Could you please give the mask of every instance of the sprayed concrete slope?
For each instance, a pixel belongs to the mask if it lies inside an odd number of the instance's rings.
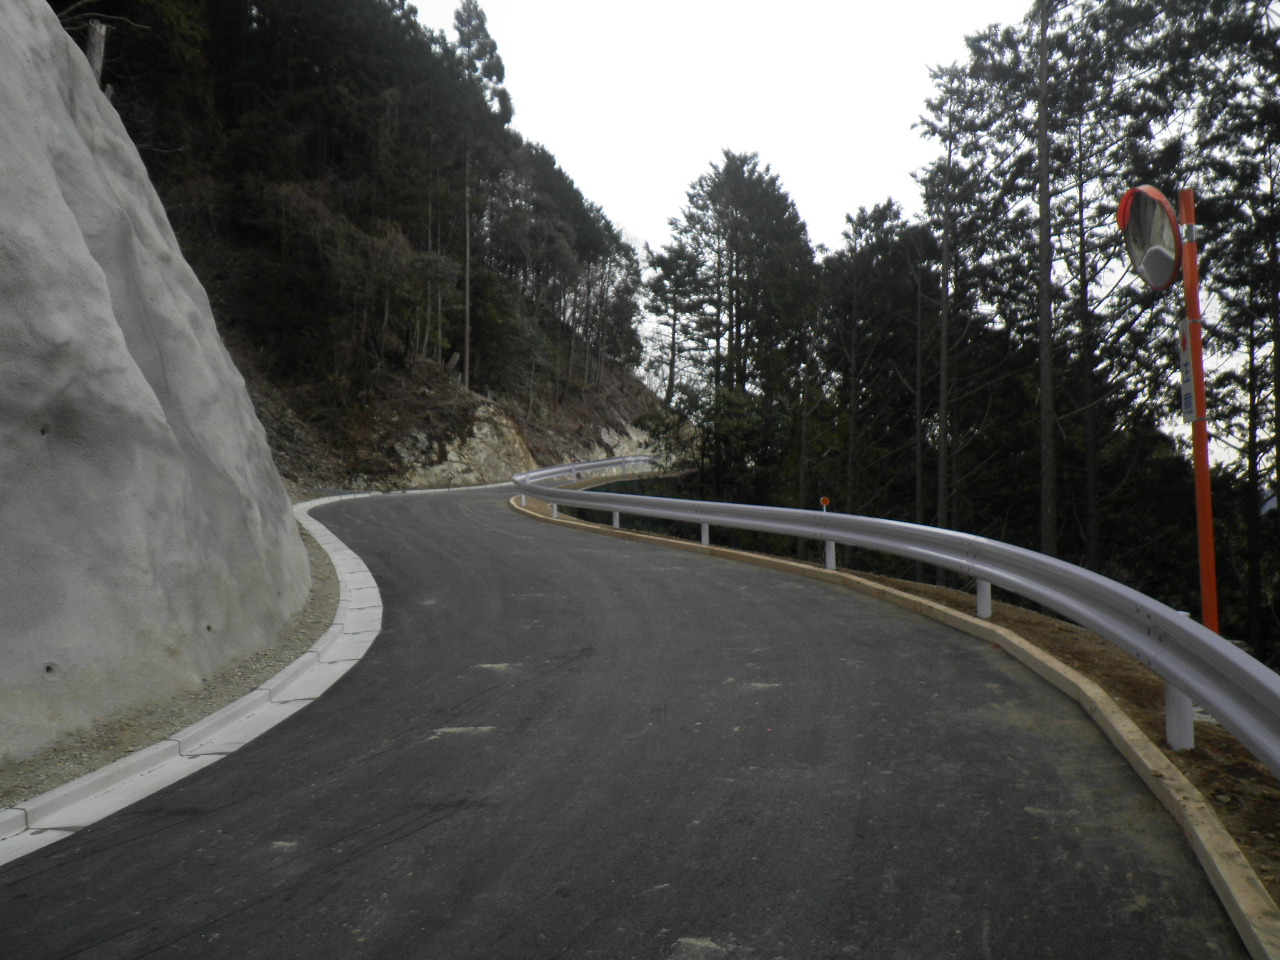
[[[109,712],[193,686],[217,666],[264,643],[306,598],[310,573],[288,500],[242,382],[216,332],[206,295],[182,255],[136,149],[84,60],[43,0],[6,0],[0,8],[0,454],[0,755],[20,756]]]

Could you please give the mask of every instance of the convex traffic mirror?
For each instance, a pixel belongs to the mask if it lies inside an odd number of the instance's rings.
[[[1182,262],[1182,247],[1177,219],[1170,203],[1158,189],[1150,186],[1140,186],[1129,190],[1121,200],[1117,215],[1131,262],[1138,275],[1153,289],[1166,289],[1178,279]]]

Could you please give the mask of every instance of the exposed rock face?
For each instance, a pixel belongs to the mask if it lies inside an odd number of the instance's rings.
[[[193,686],[214,668],[263,644],[306,598],[309,566],[286,497],[240,377],[218,338],[204,291],[183,258],[138,154],[108,100],[99,92],[81,52],[63,32],[45,0],[6,0],[0,8],[0,473],[0,755],[22,755],[106,713]]]
[[[597,437],[580,440],[568,440],[560,462],[575,462],[652,453],[648,446],[648,436],[641,428],[629,424],[621,431],[606,427],[600,430]]]
[[[464,439],[447,445],[441,459],[437,444],[418,431],[393,444],[396,452],[407,467],[402,481],[409,488],[435,488],[505,482],[513,475],[551,464],[539,464],[531,453],[517,424],[508,414],[492,404],[486,404],[477,409],[471,430]],[[564,438],[557,462],[583,461],[648,452],[644,447],[648,437],[638,427],[628,426],[621,432],[608,427],[587,433],[582,438]]]
[[[477,411],[472,429],[464,439],[447,447],[443,461],[431,462],[432,445],[418,435],[412,435],[405,441],[396,444],[396,451],[408,466],[405,476],[405,485],[417,488],[431,488],[505,482],[514,474],[534,469],[537,465],[522,439],[515,423],[508,415],[493,405],[485,405]]]

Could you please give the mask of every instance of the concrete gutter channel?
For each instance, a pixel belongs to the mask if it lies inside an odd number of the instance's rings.
[[[513,510],[542,521],[572,526],[609,536],[651,542],[797,574],[850,588],[911,610],[978,638],[1011,656],[1073,700],[1084,710],[1178,823],[1235,926],[1253,960],[1280,960],[1280,911],[1250,863],[1201,793],[1098,684],[1009,630],[926,599],[854,575],[809,564],[658,535],[625,530],[551,514],[545,503],[517,495],[508,502]],[[574,482],[572,488],[584,488],[628,478],[610,477],[603,480]]]
[[[316,699],[363,657],[381,630],[382,601],[374,579],[361,559],[309,514],[312,509],[340,500],[385,495],[378,492],[330,496],[295,505],[295,516],[333,560],[339,583],[339,601],[333,624],[308,651],[249,694],[168,738],[25,802],[0,811],[0,865],[61,839],[223,758]],[[902,606],[996,645],[1077,702],[1111,741],[1182,828],[1254,960],[1280,960],[1280,912],[1249,863],[1198,790],[1096,683],[1040,650],[1011,631],[913,595],[848,574],[801,563],[549,515],[544,504],[521,506],[519,495],[509,500],[512,509],[545,522],[554,522],[616,537],[649,541],[798,574],[839,584]],[[413,495],[449,492],[431,489],[390,495]]]

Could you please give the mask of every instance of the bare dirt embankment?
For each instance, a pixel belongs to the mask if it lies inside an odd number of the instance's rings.
[[[233,329],[223,329],[224,340],[243,377],[282,478],[303,488],[373,490],[464,485],[502,480],[534,463],[541,466],[635,452],[619,446],[631,443],[661,403],[634,372],[607,364],[571,381],[547,379],[531,383],[527,393],[519,397],[482,395],[463,388],[456,373],[429,359],[384,370],[354,397],[340,402],[326,383],[303,383],[274,379],[248,340]]]

